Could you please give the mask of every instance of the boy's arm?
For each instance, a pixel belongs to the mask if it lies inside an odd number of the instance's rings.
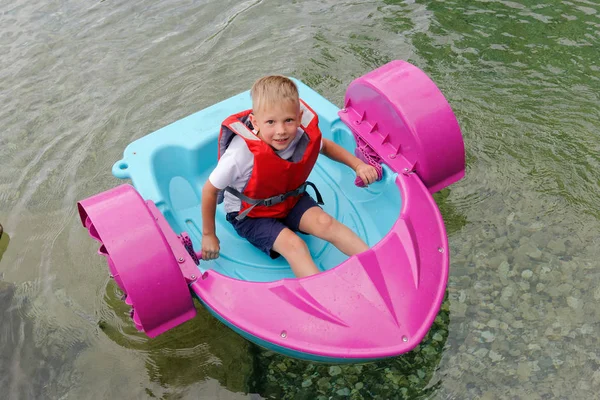
[[[359,176],[367,185],[376,181],[378,177],[376,169],[372,166],[365,163],[336,143],[330,140],[323,138],[322,140],[323,144],[321,149],[321,153],[333,160],[341,163],[353,169],[358,177]]]
[[[201,206],[202,218],[202,260],[209,260],[218,258],[220,249],[219,240],[216,235],[215,224],[215,216],[218,192],[219,190],[208,180],[207,180],[202,190],[202,202]]]

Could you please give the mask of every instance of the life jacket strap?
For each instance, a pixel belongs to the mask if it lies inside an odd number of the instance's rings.
[[[308,186],[312,187],[317,198],[317,202],[320,206],[324,204],[322,197],[316,186],[312,182],[306,181],[298,188],[284,194],[278,195],[265,199],[254,199],[247,196],[232,187],[226,187],[224,190],[241,200],[251,205],[251,206],[236,216],[236,220],[240,221],[246,217],[251,212],[253,208],[259,205],[269,207],[280,203],[289,197],[294,196],[300,196],[306,192],[306,187]]]

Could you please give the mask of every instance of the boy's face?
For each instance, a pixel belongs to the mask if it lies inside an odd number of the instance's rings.
[[[299,104],[289,101],[283,102],[276,105],[266,106],[259,110],[254,110],[250,117],[253,126],[258,132],[258,137],[277,151],[285,150],[290,144],[296,135],[297,130],[300,126],[302,112],[299,107]]]

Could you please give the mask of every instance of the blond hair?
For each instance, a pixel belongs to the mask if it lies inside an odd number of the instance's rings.
[[[253,85],[250,92],[252,98],[253,108],[255,112],[263,110],[267,107],[270,107],[278,103],[289,102],[299,107],[299,96],[296,84],[290,79],[284,76],[278,75],[270,75],[258,79]]]

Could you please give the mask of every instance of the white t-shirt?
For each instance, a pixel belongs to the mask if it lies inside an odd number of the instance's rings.
[[[251,176],[254,163],[254,156],[247,146],[243,138],[235,134],[229,146],[219,160],[217,165],[208,178],[211,184],[218,189],[221,190],[229,186],[241,192],[242,192]],[[284,159],[290,158],[293,154],[304,132],[301,128],[298,128],[296,135],[290,144],[286,149],[279,151],[275,151],[277,155]],[[241,210],[241,202],[238,198],[227,192],[224,192],[224,207],[226,213],[237,212]],[[322,149],[323,142],[321,141],[320,145]]]

